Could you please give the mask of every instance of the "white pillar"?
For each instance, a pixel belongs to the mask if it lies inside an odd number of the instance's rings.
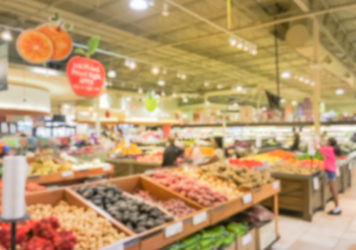
[[[320,89],[321,91],[320,80],[320,69],[321,67],[319,57],[319,39],[320,33],[318,20],[315,16],[313,19],[313,59],[312,64],[313,80],[315,84],[314,86],[312,99],[313,115],[314,121],[315,135],[319,137],[320,135],[320,102],[321,96]]]
[[[100,108],[99,101],[100,97],[98,97],[100,96],[96,97],[94,101],[95,101],[96,115],[96,124],[95,122],[96,126],[95,126],[96,128],[96,133],[99,138],[101,129],[100,118]]]

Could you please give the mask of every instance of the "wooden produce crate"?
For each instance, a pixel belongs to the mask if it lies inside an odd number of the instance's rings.
[[[276,179],[280,180],[281,191],[279,194],[278,202],[279,209],[286,211],[301,214],[302,218],[306,220],[311,221],[314,213],[318,210],[323,209],[325,205],[324,200],[324,178],[323,173],[320,171],[310,175],[301,175],[282,173],[272,173],[272,176]],[[271,201],[267,201],[263,203],[271,206]]]
[[[342,173],[342,177],[341,175],[342,180],[343,190],[344,192],[347,188],[351,187],[351,183],[352,177],[351,170],[352,164],[349,162],[345,163],[341,165]]]
[[[130,175],[144,173],[146,170],[159,168],[161,164],[155,163],[150,163],[138,162],[134,159],[107,159],[106,161],[114,166],[114,171],[113,176],[116,177],[128,176]]]
[[[41,204],[46,204],[55,205],[62,201],[66,201],[68,204],[89,209],[93,209],[93,207],[87,202],[73,191],[69,189],[60,188],[62,189],[48,190],[40,192],[27,194],[25,199],[27,205]],[[113,227],[117,229],[117,231],[125,233],[128,237],[114,244],[121,245],[128,245],[124,249],[135,250],[139,249],[139,244],[127,244],[134,240],[134,233],[126,228],[121,224],[109,217],[104,214],[99,212],[94,208],[98,215],[102,216],[109,220]]]
[[[114,170],[112,165],[108,166],[110,167],[104,166],[106,167],[100,167],[88,169],[74,171],[66,171],[59,173],[55,173],[46,175],[30,176],[27,179],[27,181],[32,182],[34,182],[38,184],[45,185],[54,184],[62,186],[63,185],[73,184],[77,184],[84,180],[85,179],[93,177],[102,175],[106,175],[110,177],[113,173]]]
[[[136,175],[123,178],[112,179],[108,181],[127,193],[132,193],[139,189],[147,191],[160,200],[179,199],[183,201],[191,207],[196,209],[197,211],[187,216],[181,218],[177,218],[173,221],[139,234],[140,242],[140,249],[159,249],[196,232],[210,225],[210,221],[207,207],[206,209],[200,205],[158,184],[157,184],[150,179],[143,176]]]

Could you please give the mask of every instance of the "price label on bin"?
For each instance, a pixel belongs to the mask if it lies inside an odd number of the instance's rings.
[[[314,177],[313,180],[313,189],[315,190],[319,190],[319,178],[318,177]]]
[[[73,172],[71,171],[63,171],[65,172],[61,172],[61,176],[64,177],[68,177],[73,176]]]
[[[249,242],[250,244],[252,240],[252,236],[251,233],[248,234],[242,237],[242,245],[245,246],[249,244]]]
[[[278,189],[279,187],[279,182],[278,181],[274,181],[272,186],[274,190],[275,189]]]
[[[242,199],[243,199],[243,203],[246,204],[250,203],[251,201],[252,203],[252,194],[250,193],[246,194],[245,194]]]
[[[175,235],[181,232],[182,232],[183,227],[183,223],[182,222],[178,222],[176,223],[175,223],[165,228],[164,233],[165,231],[165,237],[167,238]]]
[[[207,213],[205,212],[203,212],[198,214],[194,216],[193,217],[193,225],[197,225],[206,221],[207,217]]]
[[[104,250],[124,250],[124,244],[121,242],[117,242],[103,248],[101,249]]]

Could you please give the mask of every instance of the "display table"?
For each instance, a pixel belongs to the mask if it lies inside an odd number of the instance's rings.
[[[275,217],[274,221],[275,225],[275,233],[279,238],[278,223],[278,194],[280,191],[280,181],[275,181],[265,185],[259,189],[248,192],[242,196],[228,201],[212,207],[204,207],[157,183],[151,179],[143,175],[132,176],[112,179],[69,187],[55,190],[51,190],[29,195],[26,198],[28,204],[45,203],[53,204],[58,202],[62,199],[67,200],[71,204],[95,210],[98,214],[107,218],[118,230],[127,234],[128,238],[124,239],[105,248],[104,249],[136,249],[158,249],[168,245],[211,225],[216,224],[229,217],[245,210],[267,199],[273,199],[273,210]],[[86,185],[97,185],[101,183],[110,183],[129,193],[133,192],[138,186],[142,189],[148,190],[153,194],[162,199],[176,198],[184,201],[188,204],[196,209],[197,211],[181,218],[177,218],[173,221],[151,229],[139,234],[137,234],[127,228],[121,223],[74,191],[74,188]]]
[[[281,181],[281,192],[279,195],[279,203],[278,205],[279,209],[300,214],[302,218],[306,220],[311,221],[314,213],[318,210],[323,209],[325,205],[324,198],[324,177],[323,172],[319,171],[311,175],[302,175],[282,173],[272,173],[273,177]],[[267,205],[271,206],[271,202],[266,202]]]
[[[60,173],[56,173],[45,175],[29,176],[26,181],[33,182],[43,185],[57,185],[61,186],[65,185],[81,183],[84,179],[91,178],[96,176],[105,175],[110,178],[114,174],[114,169],[112,165],[108,165],[110,166],[106,166],[94,168],[80,170],[66,171]]]
[[[114,172],[113,176],[116,177],[126,176],[136,174],[140,174],[145,172],[146,170],[155,169],[161,166],[161,164],[159,163],[155,163],[139,162],[134,159],[107,159],[106,161],[114,166]]]

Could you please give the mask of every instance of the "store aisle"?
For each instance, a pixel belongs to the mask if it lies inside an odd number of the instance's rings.
[[[334,205],[330,202],[328,203],[325,211],[321,211],[316,214],[315,215],[312,222],[307,222],[300,219],[286,216],[280,216],[280,227],[281,239],[271,248],[274,250],[286,249],[291,250],[327,250],[331,249],[338,250],[356,250],[356,182],[355,169],[353,172],[353,187],[348,189],[344,194],[340,194],[340,202],[342,209],[342,216],[329,216],[326,212],[330,210]]]

